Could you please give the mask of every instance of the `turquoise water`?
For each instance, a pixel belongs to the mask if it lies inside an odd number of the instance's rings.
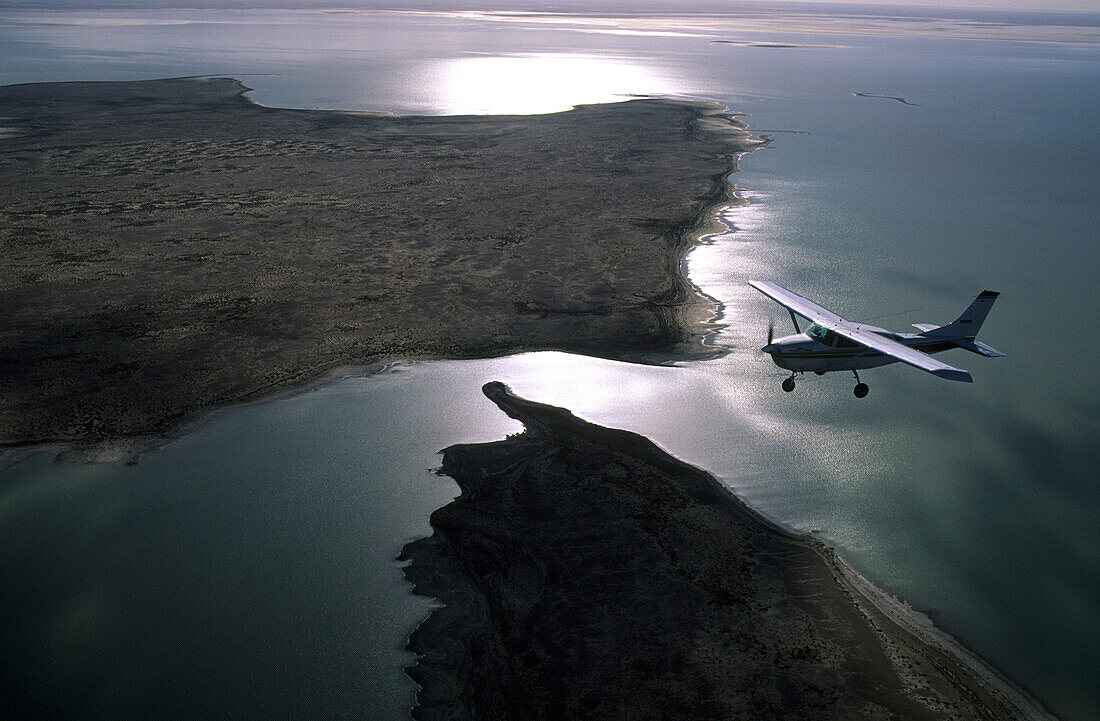
[[[439,464],[435,451],[457,442],[492,440],[519,429],[509,418],[488,414],[472,429],[467,422],[477,388],[439,373],[418,379],[417,388],[431,403],[409,402],[404,372],[392,371],[363,380],[354,379],[296,398],[244,409],[142,459],[137,466],[57,464],[43,453],[4,471],[0,503],[0,609],[3,619],[3,673],[14,718],[22,717],[21,699],[42,718],[405,718],[414,687],[399,671],[414,658],[403,649],[405,635],[429,612],[431,603],[408,593],[394,559],[405,542],[430,533],[428,514],[458,494],[455,483],[430,471]]]
[[[28,14],[0,12],[0,82],[151,77],[213,73],[241,75],[267,105],[425,112],[540,112],[637,93],[671,94],[724,101],[775,144],[746,156],[734,181],[749,204],[723,213],[732,231],[690,254],[688,276],[724,303],[726,358],[674,369],[644,368],[560,354],[533,354],[489,361],[424,363],[236,413],[131,467],[58,465],[39,457],[4,471],[0,480],[0,614],[5,618],[0,679],[64,714],[177,715],[310,715],[403,717],[414,688],[401,674],[403,638],[429,606],[408,594],[392,557],[405,540],[427,532],[427,514],[455,493],[452,483],[426,473],[449,442],[493,439],[516,429],[478,396],[480,383],[499,378],[536,400],[566,405],[588,419],[645,433],[678,456],[713,471],[754,506],[793,528],[817,531],[871,578],[908,600],[1069,719],[1100,716],[1100,494],[1094,481],[1100,420],[1091,320],[1097,308],[1097,45],[720,31],[641,35],[431,16],[294,13],[69,13],[27,25]],[[806,378],[790,396],[779,391],[780,372],[759,352],[770,316],[782,332],[790,321],[743,282],[752,277],[779,281],[843,314],[901,330],[909,323],[950,321],[984,286],[1003,292],[980,337],[1009,356],[992,360],[953,350],[942,357],[973,372],[975,385],[954,384],[896,365],[864,374],[872,395],[858,402],[842,374]],[[712,43],[714,38],[801,45],[777,48]],[[901,96],[913,105],[853,93]]]

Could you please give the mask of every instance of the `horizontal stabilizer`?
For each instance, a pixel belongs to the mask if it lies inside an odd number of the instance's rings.
[[[931,331],[936,329],[940,327],[940,326],[934,324],[916,323],[912,325],[923,333]]]
[[[1005,357],[1005,354],[985,344],[975,340],[963,339],[951,339],[950,342],[959,347],[986,357]]]

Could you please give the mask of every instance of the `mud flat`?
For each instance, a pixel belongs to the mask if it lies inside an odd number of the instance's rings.
[[[422,656],[409,675],[422,686],[414,716],[419,719],[560,719],[564,718],[669,719],[1051,719],[1044,710],[948,637],[923,624],[850,572],[819,542],[780,529],[748,509],[711,476],[668,455],[642,436],[589,424],[563,409],[522,400],[500,383],[488,383],[483,392],[507,414],[525,424],[526,432],[498,442],[447,448],[441,470],[460,484],[462,495],[432,515],[433,535],[405,546],[406,574],[417,592],[444,602],[412,635],[409,648]]]
[[[146,82],[33,84],[0,87],[5,133],[0,139],[0,300],[0,448],[56,443],[88,447],[90,454],[123,455],[215,407],[244,402],[307,383],[340,367],[396,358],[485,357],[527,349],[556,349],[614,358],[700,357],[714,352],[700,343],[715,305],[681,278],[679,260],[728,193],[724,178],[740,153],[754,146],[738,121],[713,104],[647,99],[539,116],[477,117],[409,117],[264,108],[247,100],[245,87],[233,79],[176,79]]]

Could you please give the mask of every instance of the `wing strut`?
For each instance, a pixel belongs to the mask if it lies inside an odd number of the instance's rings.
[[[796,333],[800,333],[802,332],[799,327],[796,316],[793,310],[787,308],[794,326]]]

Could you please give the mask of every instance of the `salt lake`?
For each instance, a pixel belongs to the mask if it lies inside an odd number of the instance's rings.
[[[1031,42],[893,34],[814,33],[666,21],[664,26],[508,19],[449,13],[329,13],[313,11],[2,11],[0,17],[0,83],[64,80],[110,80],[210,74],[240,76],[263,104],[433,114],[546,112],[643,93],[716,100],[737,111],[770,146],[745,156],[732,180],[745,203],[721,212],[728,229],[690,253],[683,267],[690,279],[723,304],[720,359],[671,367],[636,366],[559,353],[524,354],[501,359],[410,363],[231,413],[129,466],[56,463],[41,454],[0,472],[0,675],[65,716],[316,716],[405,718],[415,689],[402,673],[404,638],[431,605],[409,593],[394,559],[402,543],[429,532],[427,515],[457,492],[450,480],[433,475],[438,450],[452,443],[491,440],[519,429],[479,395],[481,383],[502,379],[527,398],[566,406],[586,419],[643,433],[680,458],[712,471],[754,507],[778,522],[819,536],[870,578],[925,613],[1068,720],[1100,716],[1100,496],[1096,482],[1100,398],[1092,361],[1100,347],[1090,328],[1097,304],[1099,46],[1090,42]],[[791,395],[778,388],[782,375],[760,351],[769,321],[786,333],[787,314],[744,284],[750,278],[775,280],[848,317],[902,330],[911,322],[949,322],[984,286],[1003,292],[980,337],[1009,356],[991,360],[953,350],[941,357],[973,372],[972,387],[895,366],[862,374],[872,393],[858,401],[842,373],[801,379]]]

